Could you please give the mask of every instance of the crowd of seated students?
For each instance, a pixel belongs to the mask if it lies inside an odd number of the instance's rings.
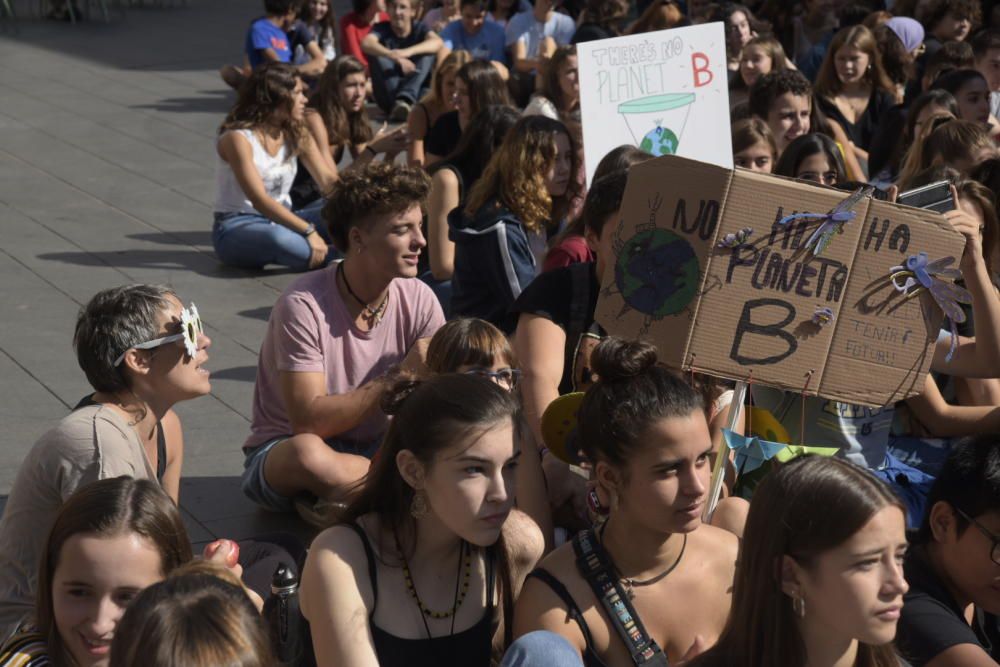
[[[321,530],[308,546],[282,535],[241,542],[217,540],[195,559],[177,509],[185,440],[173,405],[209,394],[208,339],[196,308],[163,286],[135,285],[101,291],[80,311],[74,336],[77,359],[94,391],[39,439],[21,465],[0,523],[0,667],[160,665],[279,665],[272,619],[261,612],[277,562],[288,564],[301,579],[298,595],[306,666],[634,666],[984,667],[1000,664],[1000,324],[998,189],[1000,185],[1000,30],[973,0],[838,4],[825,0],[735,3],[524,0],[359,0],[339,19],[326,0],[268,0],[247,33],[245,64],[222,70],[238,96],[218,132],[213,244],[220,262],[249,271],[275,265],[302,272],[274,302],[260,349],[249,432],[231,437],[242,442],[242,492],[268,512],[297,513]],[[725,24],[734,164],[765,179],[782,177],[850,191],[871,182],[888,201],[917,186],[944,182],[955,206],[941,218],[965,239],[959,266],[973,303],[958,336],[940,335],[922,394],[878,409],[753,385],[749,402],[793,441],[837,449],[836,457],[806,457],[766,467],[750,493],[726,461],[723,429],[749,425],[729,383],[666,370],[651,344],[608,336],[595,318],[598,296],[615,259],[614,237],[631,168],[653,157],[630,145],[609,152],[584,183],[577,42],[706,22]],[[560,440],[547,425],[557,400],[572,399],[575,440]],[[714,460],[727,472],[718,505],[708,489]]]

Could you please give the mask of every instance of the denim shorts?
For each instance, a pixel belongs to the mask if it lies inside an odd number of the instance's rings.
[[[267,483],[264,472],[266,456],[273,447],[291,437],[290,435],[284,435],[267,441],[261,445],[246,452],[241,487],[246,496],[265,509],[276,512],[294,512],[294,497],[280,495]],[[381,437],[369,443],[358,443],[330,438],[325,442],[335,451],[360,455],[370,459],[375,455],[381,442]]]

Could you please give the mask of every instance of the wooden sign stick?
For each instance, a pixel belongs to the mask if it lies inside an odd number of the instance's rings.
[[[703,521],[709,524],[719,501],[725,474],[725,463],[728,459],[729,450],[723,438],[715,463],[711,479],[709,500],[703,516]],[[742,416],[748,385],[743,381],[736,381],[726,428],[733,431]]]

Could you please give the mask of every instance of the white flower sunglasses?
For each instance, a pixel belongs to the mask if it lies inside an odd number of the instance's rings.
[[[131,346],[115,360],[114,367],[120,366],[128,351],[134,349],[152,349],[167,344],[183,340],[186,354],[192,358],[197,354],[198,346],[198,336],[204,332],[203,324],[195,304],[191,303],[189,307],[181,310],[181,321],[182,329],[180,333],[159,338]]]

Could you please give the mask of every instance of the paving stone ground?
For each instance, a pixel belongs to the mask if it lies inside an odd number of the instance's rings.
[[[148,282],[171,284],[185,301],[196,301],[214,345],[210,348],[213,394],[178,406],[187,442],[180,502],[194,543],[221,537],[241,538],[277,529],[307,532],[297,517],[270,515],[253,507],[239,492],[240,445],[247,434],[257,354],[272,303],[295,275],[278,271],[251,273],[222,267],[212,253],[210,238],[215,132],[233,97],[216,74],[222,62],[239,62],[246,25],[261,9],[255,0],[196,0],[172,6],[113,8],[109,23],[99,19],[98,5],[92,2],[91,19],[75,25],[39,20],[39,0],[14,0],[17,20],[0,19],[0,431],[0,496],[6,497],[19,465],[34,441],[90,390],[71,350],[72,328],[78,308],[98,290],[125,283]]]

